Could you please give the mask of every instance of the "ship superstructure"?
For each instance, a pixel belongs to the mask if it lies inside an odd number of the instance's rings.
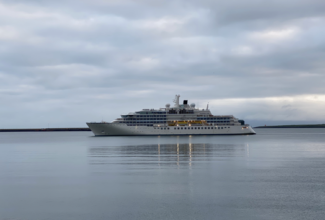
[[[205,109],[200,109],[196,108],[194,103],[189,105],[188,100],[184,100],[183,104],[179,104],[180,95],[176,95],[174,101],[175,105],[171,108],[170,104],[166,104],[165,108],[155,109],[145,109],[124,115],[110,123],[104,122],[91,122],[86,123],[96,136],[141,135],[210,135],[251,134],[255,134],[255,131],[247,124],[243,120],[239,120],[231,115],[212,115],[208,107]]]

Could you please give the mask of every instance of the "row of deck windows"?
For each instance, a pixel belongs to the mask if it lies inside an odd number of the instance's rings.
[[[166,118],[162,117],[163,118],[150,117],[148,118],[125,118],[124,120],[136,121],[143,120],[166,120]],[[224,121],[220,120],[207,120],[207,122],[231,122],[228,120],[222,120]]]
[[[202,129],[222,129],[231,128],[229,127],[183,127],[185,128],[181,127],[182,128],[178,127],[177,128],[175,127],[174,126],[174,130],[184,130],[182,129],[187,130]],[[160,129],[163,130],[167,130],[165,129],[169,130],[169,127],[165,128],[167,127],[161,127]],[[155,129],[159,129],[160,128],[153,128]]]
[[[153,124],[127,124],[127,126],[153,126]]]
[[[198,120],[230,120],[230,118],[220,118],[206,117],[198,117]]]
[[[166,115],[166,112],[136,112],[137,114],[144,115],[151,115],[158,114],[162,114]]]
[[[139,118],[166,118],[166,115],[133,115],[135,116],[131,115],[122,115],[122,118],[132,118],[130,119]]]
[[[184,130],[189,129],[187,130],[200,129],[223,129],[226,128],[224,129],[229,128],[231,127],[183,127],[185,128],[181,127],[182,128],[178,127],[177,128],[175,127],[174,126],[175,131],[176,129],[180,130],[179,129],[183,130],[184,128]]]
[[[163,118],[142,118],[140,119],[124,119],[124,121],[151,121],[160,120],[164,120],[164,121],[167,119]]]
[[[155,117],[161,117],[159,118],[164,117],[166,117],[166,115],[137,115],[132,117],[141,118]]]
[[[230,121],[219,121],[207,120],[208,123],[230,123]]]
[[[158,120],[124,120],[124,122],[134,123],[143,122],[158,122],[156,121],[162,122],[166,122],[166,120],[156,119]]]
[[[230,122],[230,120],[217,120],[209,119],[205,121],[211,121],[220,122],[224,122],[222,121],[226,122]]]
[[[128,126],[152,126],[155,124],[151,123],[122,123],[125,124]]]

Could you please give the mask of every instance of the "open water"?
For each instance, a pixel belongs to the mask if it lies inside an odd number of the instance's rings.
[[[94,137],[91,132],[50,132],[0,133],[0,220],[61,220],[142,219],[187,219],[267,219],[271,220],[324,219],[325,213],[325,129],[256,129],[258,135],[248,136],[192,136],[144,137]]]

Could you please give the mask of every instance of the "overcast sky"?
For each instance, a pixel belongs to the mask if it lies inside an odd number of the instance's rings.
[[[186,99],[204,109],[209,101],[212,114],[231,114],[254,125],[265,124],[306,123],[313,122],[325,124],[325,0],[275,0],[271,1],[259,0],[202,0],[198,1],[184,0],[158,1],[146,0],[0,0],[0,128],[86,127],[85,121],[111,121],[123,114],[143,109],[164,107],[166,103],[171,103],[176,93],[181,95],[181,100]]]

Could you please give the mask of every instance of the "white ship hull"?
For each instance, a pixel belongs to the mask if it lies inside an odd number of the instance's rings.
[[[230,125],[220,126],[206,126],[194,127],[184,126],[180,127],[170,126],[163,127],[143,126],[127,126],[126,124],[112,123],[86,123],[89,127],[96,136],[145,136],[152,135],[156,136],[167,135],[251,135],[256,134],[254,130],[249,126]]]

